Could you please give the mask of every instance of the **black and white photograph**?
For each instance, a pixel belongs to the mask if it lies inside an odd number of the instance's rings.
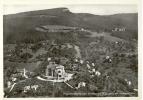
[[[22,5],[3,5],[3,88],[4,98],[49,98],[54,97],[58,98],[84,97],[138,97],[138,34],[138,6],[126,4],[122,5],[114,4],[84,4],[61,4],[29,5],[24,4]]]

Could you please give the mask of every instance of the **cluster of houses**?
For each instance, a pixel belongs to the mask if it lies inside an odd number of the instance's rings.
[[[32,90],[37,91],[37,90],[39,86],[40,85],[27,85],[29,86],[24,86],[24,93],[29,92],[27,91]]]
[[[91,62],[87,60],[85,61],[79,58],[74,58],[73,63],[72,61],[73,74],[71,70],[71,73],[67,73],[65,69],[65,66],[64,66],[59,63],[55,62],[55,60],[54,60],[50,57],[47,58],[48,64],[46,66],[45,72],[44,77],[45,75],[44,80],[47,81],[60,82],[64,82],[70,87],[78,90],[79,89],[82,87],[85,87],[87,83],[83,81],[79,82],[76,87],[73,86],[69,84],[68,83],[69,80],[72,80],[74,73],[74,69],[79,68],[84,66],[82,66],[83,64],[86,68],[86,69],[90,74],[90,76],[91,78],[95,76],[100,77],[102,74],[103,73],[99,71],[94,62]],[[7,82],[8,88],[12,88],[9,90],[11,91],[14,86],[19,80],[17,77],[18,76],[22,76],[24,80],[25,79],[26,79],[31,77],[26,73],[30,72],[28,73],[32,74],[32,72],[27,71],[25,68],[24,69],[20,69],[16,70],[19,72],[17,74],[13,74],[11,78],[11,79],[12,80]],[[39,86],[37,85],[33,85],[35,86],[25,86],[24,88],[24,92],[26,92],[31,89],[32,89],[36,91]],[[106,56],[105,59],[106,62],[110,63],[112,62],[112,58],[110,56]],[[126,79],[125,78],[125,82],[129,85],[127,86],[131,86],[132,82]],[[42,78],[38,78],[39,80],[43,80]],[[108,77],[107,79],[111,76],[106,76]]]
[[[51,58],[46,59],[50,62],[49,63],[46,68],[46,72],[45,70],[46,74],[45,75],[50,79],[59,79],[57,80],[61,79],[64,79],[66,76],[65,67],[63,65],[57,64],[56,65],[55,61],[52,61]],[[97,70],[96,65],[95,67],[95,63],[92,62],[90,65],[89,61],[84,61],[78,58],[75,58],[71,65],[72,66],[67,66],[70,67],[72,67],[72,70],[75,71],[75,69],[82,67],[83,64],[85,64],[87,68],[85,69],[87,69],[90,74],[91,72],[91,75],[92,77],[96,75],[96,76],[100,76],[101,74],[101,72]]]
[[[119,32],[126,31],[126,28],[122,27],[124,28],[115,28],[111,31],[114,32]]]
[[[35,74],[33,73],[35,72],[31,72],[27,70],[24,68],[22,69],[17,69],[17,72],[11,75],[10,79],[11,80],[7,81],[7,88],[11,88],[14,83],[22,82],[22,81],[26,79],[31,78],[31,75]]]

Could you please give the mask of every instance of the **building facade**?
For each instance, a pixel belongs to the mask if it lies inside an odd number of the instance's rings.
[[[61,80],[59,79],[64,79],[65,77],[65,73],[64,66],[56,64],[54,63],[56,62],[49,62],[49,64],[46,69],[46,74],[47,78],[56,79]]]

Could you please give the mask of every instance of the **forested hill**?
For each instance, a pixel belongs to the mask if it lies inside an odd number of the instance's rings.
[[[111,15],[106,15],[100,16],[102,15],[96,15],[85,13],[72,13],[69,9],[65,8],[57,8],[53,9],[50,9],[34,11],[19,13],[15,14],[5,15],[3,16],[4,32],[4,43],[12,43],[15,41],[25,41],[23,40],[24,38],[23,37],[27,38],[31,36],[36,39],[40,37],[40,40],[45,39],[45,34],[49,34],[48,33],[44,33],[38,32],[34,29],[37,27],[39,27],[47,25],[60,25],[73,27],[77,27],[86,29],[98,32],[110,32],[114,35],[113,36],[119,37],[125,39],[137,39],[138,27],[138,14],[136,13],[119,14]],[[124,28],[127,30],[124,32],[112,32],[113,28],[114,30],[116,28]]]

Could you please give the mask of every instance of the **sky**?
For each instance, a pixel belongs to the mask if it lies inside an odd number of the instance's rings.
[[[99,5],[95,4],[85,4],[71,5],[67,5],[61,4],[57,5],[53,4],[55,5],[49,4],[51,5],[4,5],[3,8],[3,14],[13,14],[23,12],[29,11],[40,10],[55,8],[64,7],[68,8],[71,12],[76,13],[89,13],[97,15],[108,15],[120,13],[136,13],[138,12],[137,7],[136,5],[114,5],[116,4],[112,5],[106,4],[107,5],[103,4],[101,5],[97,4]]]

